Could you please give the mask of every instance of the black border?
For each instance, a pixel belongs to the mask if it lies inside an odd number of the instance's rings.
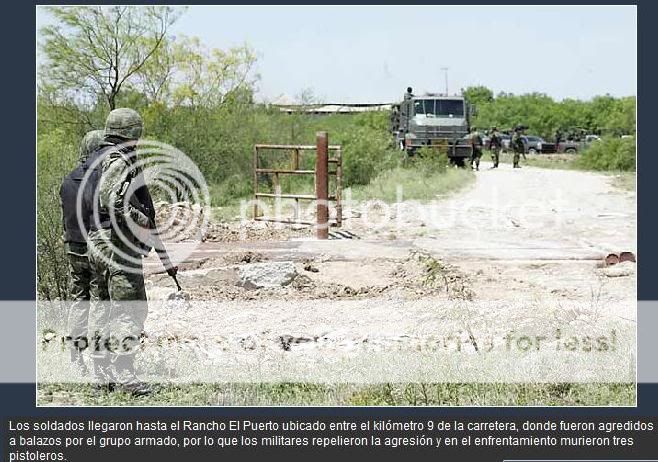
[[[3,165],[0,192],[3,208],[0,230],[0,251],[3,258],[0,267],[0,300],[33,300],[35,292],[35,213],[36,163],[35,46],[35,4],[21,2],[11,6],[6,3],[0,30],[0,43],[3,49],[2,94],[2,161]],[[314,408],[51,408],[35,408],[35,384],[0,384],[0,453],[4,443],[5,419],[18,416],[127,416],[320,416],[473,416],[635,416],[658,417],[658,384],[639,384],[638,408]],[[638,180],[638,300],[658,300],[656,265],[658,258],[658,246],[655,239],[657,183],[653,178],[658,172],[658,155],[654,135],[658,117],[657,79],[655,65],[655,45],[658,41],[656,22],[658,6],[655,2],[644,1],[631,4],[638,5]],[[26,332],[27,341],[32,341],[33,332]]]

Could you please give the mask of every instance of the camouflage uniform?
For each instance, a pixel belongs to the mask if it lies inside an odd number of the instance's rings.
[[[511,144],[513,151],[513,168],[520,168],[519,162],[521,154],[525,152],[525,148],[521,134],[521,129],[517,127],[514,131],[511,140]]]
[[[105,141],[100,148],[107,150],[100,167],[101,176],[98,187],[99,209],[102,213],[113,213],[117,228],[114,224],[100,225],[89,234],[90,260],[93,272],[91,284],[92,310],[90,317],[90,330],[94,337],[94,363],[98,378],[118,382],[126,391],[139,395],[150,392],[148,386],[137,379],[134,369],[134,358],[147,315],[146,294],[141,260],[150,250],[138,236],[134,236],[125,223],[130,222],[148,230],[153,214],[152,202],[141,173],[134,168],[133,163],[137,160],[134,146],[142,131],[141,119],[137,113],[129,109],[116,109],[110,113],[106,124]],[[146,207],[140,207],[131,200],[127,205],[123,198],[128,194],[135,196],[139,191],[142,196],[139,202]],[[102,301],[106,293],[109,300]]]
[[[65,245],[69,266],[69,279],[70,283],[69,296],[70,303],[67,322],[68,335],[64,338],[70,347],[71,355],[71,361],[86,370],[83,358],[81,353],[88,347],[88,322],[90,291],[91,270],[87,253],[87,244],[84,240],[84,236],[74,230],[67,229],[67,213],[74,215],[76,206],[75,197],[64,195],[61,191],[64,220]],[[76,185],[71,192],[78,192],[80,180],[84,175],[85,163],[90,154],[97,149],[103,138],[103,130],[95,130],[87,133],[83,138],[80,145],[78,154],[79,166],[63,181],[73,181]],[[68,223],[69,226],[86,228],[76,220],[76,223]]]
[[[482,149],[483,143],[482,138],[480,134],[477,129],[473,128],[470,139],[472,148],[471,167],[475,164],[475,169],[479,170],[480,159],[482,156]]]
[[[69,271],[69,282],[70,284],[69,295],[70,304],[67,319],[67,328],[68,334],[65,341],[70,342],[71,354],[71,361],[81,366],[84,365],[81,355],[86,346],[90,293],[91,270],[87,253],[87,247],[86,243],[69,242],[65,244],[68,261]]]
[[[559,145],[562,140],[562,133],[560,129],[556,129],[554,137],[555,137],[556,151],[557,152]]]
[[[493,163],[493,168],[498,168],[500,156],[500,154],[502,147],[502,141],[499,133],[496,128],[493,128],[491,133],[490,140],[490,145],[489,145],[492,157]]]

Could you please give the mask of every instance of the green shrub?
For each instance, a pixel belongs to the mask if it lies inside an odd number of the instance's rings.
[[[236,199],[245,198],[253,194],[253,178],[248,175],[242,175],[236,173],[219,183],[209,185],[209,187],[211,198],[211,204],[214,206],[224,206],[235,202]]]
[[[366,127],[375,130],[388,133],[389,125],[389,113],[386,111],[378,111],[374,112],[367,112],[355,115],[354,118],[354,125],[362,127]]]
[[[63,237],[62,215],[59,194],[59,190],[63,177],[75,166],[78,153],[77,148],[77,142],[72,142],[70,135],[63,130],[54,130],[49,133],[39,134],[37,142],[38,153],[37,162],[38,173],[37,186],[37,289],[39,297],[46,300],[65,299],[68,292],[68,262],[63,245]]]
[[[424,146],[416,151],[415,157],[411,158],[409,163],[415,166],[417,170],[426,176],[435,174],[438,172],[445,172],[449,165],[449,159],[446,152],[433,148]]]
[[[433,200],[440,196],[449,195],[466,187],[473,183],[475,177],[470,169],[454,168],[447,168],[447,157],[444,163],[441,158],[432,160],[432,159],[415,158],[405,166],[400,166],[381,172],[366,185],[359,185],[352,188],[352,198],[359,201],[380,200],[385,202],[394,203],[400,200]]]
[[[636,167],[636,142],[635,137],[622,139],[620,138],[605,138],[599,142],[595,142],[586,150],[583,153],[577,162],[579,167],[587,169],[603,171],[635,171]]]
[[[342,144],[343,150],[343,160],[344,182],[346,186],[368,184],[378,173],[391,168],[397,164],[398,152],[392,149],[391,138],[388,132],[377,130],[367,127],[357,126],[346,135]]]

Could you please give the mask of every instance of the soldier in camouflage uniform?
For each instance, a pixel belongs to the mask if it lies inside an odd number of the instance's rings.
[[[99,216],[95,217],[89,237],[90,257],[93,272],[91,288],[93,302],[89,330],[94,334],[94,372],[98,380],[118,385],[121,389],[134,395],[144,395],[150,393],[150,387],[138,379],[135,373],[134,360],[147,315],[146,295],[142,267],[142,257],[152,249],[142,236],[135,235],[128,225],[148,230],[154,222],[155,214],[152,200],[140,170],[134,166],[137,161],[136,143],[143,131],[142,118],[132,109],[122,108],[111,111],[106,122],[105,137],[100,149],[102,157],[98,186]],[[109,294],[109,302],[103,299],[103,293]]]
[[[482,153],[483,141],[481,136],[476,127],[473,127],[471,131],[470,140],[472,148],[471,165],[472,168],[475,168],[475,170],[479,170],[480,158],[482,157]]]
[[[493,163],[493,168],[498,168],[500,157],[500,153],[502,149],[502,139],[498,131],[497,127],[493,127],[490,136],[490,142],[489,147],[491,152]]]
[[[522,138],[523,126],[517,125],[514,130],[510,143],[513,150],[513,168],[520,168],[519,162],[521,154],[524,154],[525,150],[525,146]]]
[[[88,346],[87,332],[89,308],[91,270],[87,253],[86,233],[88,229],[87,223],[81,221],[76,209],[76,202],[81,183],[86,171],[85,164],[90,154],[97,150],[103,138],[103,130],[95,130],[87,133],[83,138],[80,144],[78,156],[78,166],[65,177],[60,188],[60,196],[62,208],[65,247],[69,265],[69,278],[70,282],[69,297],[70,302],[67,325],[68,335],[64,338],[65,342],[70,349],[72,363],[77,365],[82,371],[87,372],[82,353]]]
[[[554,136],[555,138],[555,151],[556,153],[560,152],[560,143],[562,142],[563,136],[561,131],[560,128],[556,129]]]

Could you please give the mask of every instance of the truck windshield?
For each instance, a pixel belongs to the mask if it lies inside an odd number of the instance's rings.
[[[415,115],[426,115],[437,117],[463,117],[464,113],[464,105],[463,100],[424,99],[426,100],[415,100]]]

